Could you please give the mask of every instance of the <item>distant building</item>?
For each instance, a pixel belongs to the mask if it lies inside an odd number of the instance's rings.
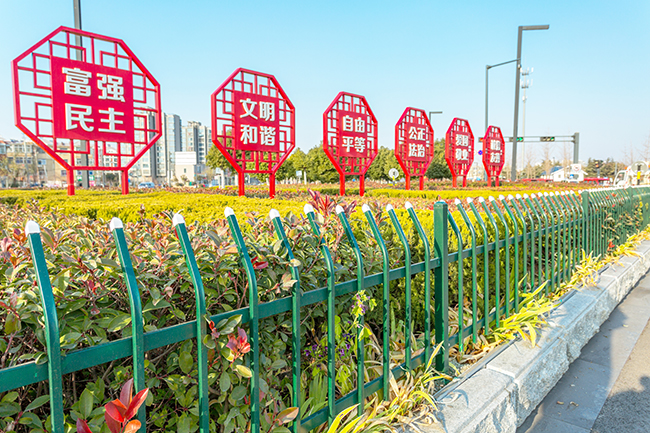
[[[174,157],[175,162],[174,169],[174,173],[175,177],[178,181],[183,183],[190,182],[194,183],[202,172],[200,163],[198,165],[198,154],[194,151],[189,151],[185,152],[175,152]]]

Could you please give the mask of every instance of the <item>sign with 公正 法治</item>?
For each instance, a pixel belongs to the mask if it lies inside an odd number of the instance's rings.
[[[408,107],[405,110],[395,126],[395,155],[405,175],[406,183],[405,188],[410,190],[410,177],[414,176],[420,178],[420,189],[424,189],[424,176],[434,156],[434,132],[424,110]]]

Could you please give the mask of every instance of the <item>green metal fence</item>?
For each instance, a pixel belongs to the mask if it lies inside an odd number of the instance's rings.
[[[649,223],[650,186],[623,189],[595,189],[579,192],[546,193],[473,200],[455,202],[456,211],[451,213],[446,202],[436,202],[433,211],[433,246],[412,206],[407,201],[406,211],[423,247],[424,261],[412,263],[411,246],[393,206],[387,206],[386,212],[404,250],[404,266],[391,269],[385,244],[371,209],[365,204],[362,209],[371,232],[382,253],[383,272],[372,275],[364,275],[363,258],[347,216],[340,206],[336,210],[348,244],[353,249],[357,263],[357,278],[341,283],[335,282],[335,264],[326,243],[322,240],[320,249],[328,271],[327,284],[321,289],[303,292],[300,287],[301,276],[297,266],[289,269],[295,282],[290,297],[266,303],[259,303],[256,274],[243,235],[232,209],[226,208],[225,215],[249,283],[249,305],[242,309],[224,312],[210,317],[215,322],[238,314],[249,327],[251,346],[248,363],[253,374],[250,383],[251,432],[260,431],[260,353],[258,329],[260,320],[289,311],[292,317],[292,405],[299,408],[301,364],[300,307],[325,301],[327,305],[327,352],[328,406],[313,414],[299,417],[292,424],[292,431],[306,431],[332,420],[337,413],[377,393],[388,399],[390,373],[398,378],[430,358],[434,345],[442,345],[435,362],[437,370],[448,370],[449,348],[457,344],[461,351],[467,339],[476,342],[480,332],[487,335],[506,317],[519,310],[522,293],[544,285],[547,293],[552,292],[569,279],[584,252],[600,256]],[[194,338],[198,348],[198,399],[200,432],[209,432],[207,350],[202,341],[206,333],[206,305],[202,281],[183,218],[178,214],[172,219],[194,285],[197,320],[145,333],[139,292],[121,220],[113,219],[110,226],[130,299],[132,336],[61,355],[59,330],[55,304],[38,225],[30,220],[26,228],[43,309],[48,359],[46,363],[29,362],[0,370],[0,393],[46,380],[49,386],[52,433],[64,432],[62,375],[132,356],[135,390],[145,388],[145,352]],[[383,327],[382,376],[368,382],[364,381],[364,339],[357,336],[357,390],[337,399],[335,385],[335,307],[338,297],[373,287],[381,286]],[[411,302],[412,279],[418,274],[424,274],[424,350],[415,357],[410,337],[405,339],[405,361],[400,365],[390,367],[389,288],[391,281],[403,279],[405,290],[405,336],[412,333]],[[466,286],[471,287],[471,319],[468,326],[462,307],[458,309],[458,332],[449,335],[449,293],[455,284],[461,306]],[[277,236],[292,259],[293,253],[278,211],[272,211],[270,215]],[[315,235],[321,235],[313,207],[305,205],[305,214]],[[459,263],[456,281],[450,281],[449,270],[452,263]],[[146,431],[146,409],[143,405],[137,415]],[[468,260],[471,276],[462,271]],[[480,293],[483,299],[483,312],[478,308]],[[454,241],[458,250],[450,252],[449,247]],[[482,287],[477,283],[480,275],[483,281]],[[483,268],[477,268],[482,256]],[[463,229],[470,233],[463,237]]]

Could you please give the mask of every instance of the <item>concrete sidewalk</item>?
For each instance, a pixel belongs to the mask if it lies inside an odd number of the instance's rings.
[[[581,433],[592,432],[603,433],[650,432],[650,274],[647,274],[617,307],[602,325],[599,333],[595,335],[583,349],[579,358],[572,363],[567,372],[516,432],[521,433]]]

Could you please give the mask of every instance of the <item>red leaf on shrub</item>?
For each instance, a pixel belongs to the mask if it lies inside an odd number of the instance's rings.
[[[120,396],[120,400],[125,407],[125,408],[130,406],[132,399],[133,381],[133,377],[126,382],[124,384],[121,390]]]
[[[80,418],[76,421],[77,433],[92,433],[86,421]]]
[[[123,406],[119,400],[115,400],[110,402],[105,405],[105,410],[106,418],[110,417],[121,424],[124,420],[124,415],[125,411],[120,410],[120,409],[116,402]]]
[[[109,429],[112,433],[119,433],[121,429],[121,423],[117,421],[110,416],[109,416],[108,412],[105,412],[105,418],[106,424]]]
[[[256,270],[261,270],[267,268],[269,265],[268,261],[258,261],[257,258],[253,258],[252,261],[253,268]]]
[[[124,430],[124,433],[133,433],[139,430],[141,426],[141,422],[137,420],[133,420],[127,424]]]
[[[128,420],[134,417],[141,405],[145,402],[148,392],[148,388],[146,388],[139,392],[138,392],[131,402],[124,417],[127,421]]]
[[[246,333],[242,328],[238,328],[239,344],[239,350],[241,354],[244,354],[249,352],[251,348],[251,347],[247,340],[247,335]]]

